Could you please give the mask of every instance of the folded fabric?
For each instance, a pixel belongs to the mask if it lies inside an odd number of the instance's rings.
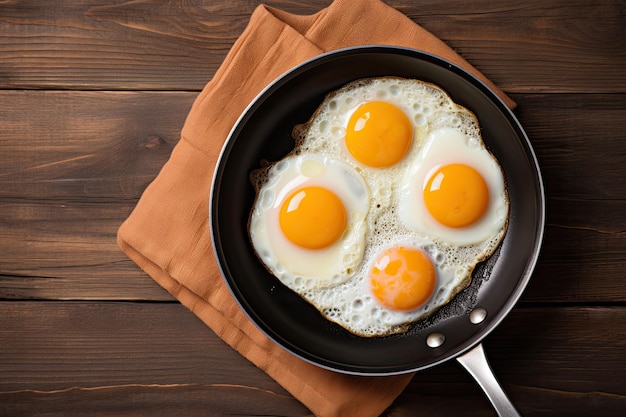
[[[265,6],[259,6],[252,15],[249,24],[226,57],[223,63],[195,101],[184,125],[180,140],[156,179],[148,186],[130,217],[121,226],[118,233],[118,243],[121,249],[149,275],[195,314],[221,338],[272,377],[317,416],[378,416],[392,403],[412,378],[412,374],[386,377],[363,377],[340,374],[317,367],[294,356],[272,342],[242,312],[225,286],[213,255],[208,220],[208,199],[214,168],[223,143],[238,117],[253,98],[274,79],[294,66],[324,52],[349,46],[379,44],[411,47],[435,54],[459,65],[478,76],[512,107],[514,102],[444,43],[399,12],[377,0],[338,0],[314,15],[298,16]]]

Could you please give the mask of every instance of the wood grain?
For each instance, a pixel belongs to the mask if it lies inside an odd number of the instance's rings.
[[[171,92],[78,92],[56,91],[2,91],[0,95],[0,122],[3,128],[0,134],[0,144],[3,154],[0,164],[0,197],[9,198],[17,195],[35,200],[40,199],[108,201],[136,201],[146,186],[158,172],[178,140],[183,123],[197,93]]]
[[[0,274],[3,278],[0,298],[19,299],[136,299],[171,300],[170,296],[150,280],[118,249],[115,239],[117,228],[130,213],[145,188],[158,173],[178,139],[185,117],[197,93],[172,92],[152,93],[116,92],[6,91],[0,93],[0,147],[2,151],[0,162],[0,198],[2,202],[2,215],[0,219],[0,249],[4,255],[0,260]]]
[[[0,373],[0,416],[311,416],[310,411],[261,370],[239,355],[128,259],[116,246],[116,231],[171,154],[192,103],[220,65],[261,1],[197,0],[80,0],[72,1],[0,0]],[[445,41],[516,99],[517,114],[537,154],[545,182],[547,201],[547,226],[542,253],[530,284],[516,308],[485,341],[485,349],[498,378],[523,416],[622,416],[626,407],[626,282],[626,145],[626,4],[621,0],[557,0],[543,1],[387,0],[389,4]],[[495,416],[495,412],[474,381],[454,361],[420,372],[386,412],[385,417],[436,416]],[[296,14],[310,15],[330,4],[331,0],[276,0],[265,4]]]
[[[0,251],[6,255],[0,259],[0,273],[3,277],[0,299],[52,299],[171,300],[170,296],[159,288],[120,252],[115,242],[116,229],[130,213],[144,189],[158,173],[178,139],[186,115],[197,93],[191,92],[136,92],[0,91],[0,143],[3,154],[0,164],[0,195],[3,215],[0,219]],[[626,155],[621,144],[626,111],[623,94],[589,94],[514,95],[519,105],[517,113],[535,148],[544,177],[548,201],[547,226],[543,255],[523,302],[622,302],[626,301],[625,283],[617,271],[626,269]]]
[[[59,0],[48,2],[46,7],[38,7],[35,0],[18,0],[3,3],[0,15],[0,57],[0,88],[155,90],[200,90],[212,76],[235,40],[243,31],[253,10],[260,2],[233,2],[224,0],[208,2],[120,1],[86,0],[67,2]],[[405,0],[389,0],[387,4],[398,9],[448,43],[507,92],[586,92],[591,93],[626,92],[626,16],[623,3],[611,0],[593,1],[577,1],[573,7],[569,0],[545,2],[526,0],[511,2],[469,2],[458,0],[413,2]],[[332,2],[328,0],[268,1],[268,5],[296,14],[313,14]]]
[[[134,384],[126,385],[85,388],[74,387],[66,390],[50,391],[23,391],[0,396],[4,402],[0,405],[0,413],[5,416],[16,415],[40,415],[66,417],[92,415],[96,414],[117,416],[122,415],[129,417],[150,416],[150,417],[183,415],[190,417],[268,416],[313,417],[309,411],[291,396],[278,394],[244,385],[212,384],[185,384],[151,385]]]
[[[197,415],[210,409],[211,416],[249,415],[308,415],[308,411],[269,377],[225,345],[190,312],[177,303],[0,302],[0,340],[4,340],[0,362],[0,415],[51,413],[55,415],[84,415],[96,412],[113,415],[169,415],[178,407]],[[626,328],[613,326],[626,321],[626,308],[555,308],[547,315],[544,308],[519,308],[487,339],[485,348],[496,373],[513,400],[523,405],[522,412],[526,415],[550,415],[556,404],[571,416],[609,416],[626,405],[626,369],[616,365],[624,355],[626,347]],[[467,409],[470,416],[493,415],[490,406],[471,379],[458,365],[450,363],[418,373],[404,392],[388,411],[387,416],[437,415],[452,416],[461,409]],[[607,375],[605,380],[596,379],[598,372]],[[63,404],[73,404],[71,410],[64,410]],[[567,349],[571,343],[576,343],[576,349]],[[541,326],[528,326],[539,321]],[[17,329],[11,324],[20,321]]]

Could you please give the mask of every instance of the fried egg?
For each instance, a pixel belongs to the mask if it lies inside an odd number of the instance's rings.
[[[465,287],[469,272],[456,259],[454,251],[438,244],[427,237],[410,234],[401,236],[389,234],[377,239],[367,247],[361,265],[351,279],[339,285],[322,289],[303,292],[302,296],[314,305],[329,320],[337,323],[352,333],[366,337],[378,336],[404,332],[408,329],[410,324],[428,316],[452,299],[456,293]]]
[[[256,204],[249,221],[250,238],[257,254],[266,267],[287,286],[297,292],[339,284],[349,278],[361,261],[364,245],[366,225],[365,221],[370,202],[369,191],[365,181],[346,164],[325,156],[308,154],[304,155],[293,155],[282,160],[267,170],[256,171],[254,181],[264,183],[259,190]]]
[[[307,122],[294,128],[295,150],[289,155],[271,167],[266,178],[256,177],[257,197],[250,223],[251,239],[259,257],[273,274],[319,310],[321,314],[354,334],[367,337],[387,335],[406,331],[411,324],[434,313],[470,284],[474,265],[491,255],[505,233],[508,213],[508,200],[503,174],[497,162],[484,146],[477,120],[470,111],[458,105],[440,87],[417,80],[383,77],[355,81],[328,95]],[[354,215],[337,242],[321,249],[303,242],[297,243],[280,222],[280,206],[304,184],[327,186]],[[297,168],[305,161],[314,161],[319,171],[328,171],[329,175],[323,182]],[[471,194],[457,219],[448,219],[449,212],[455,212],[454,193],[463,195],[468,188]],[[448,188],[447,180],[459,177]],[[319,206],[315,211],[327,210]]]
[[[508,199],[505,189],[504,178],[500,167],[492,154],[488,152],[474,129],[469,131],[451,127],[442,127],[430,132],[414,164],[407,170],[405,180],[399,190],[400,195],[398,213],[404,224],[413,230],[439,239],[451,245],[466,246],[490,241],[503,230],[508,216]]]

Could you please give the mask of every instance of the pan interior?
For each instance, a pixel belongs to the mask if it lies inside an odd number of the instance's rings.
[[[304,359],[323,367],[346,373],[383,375],[408,372],[428,367],[455,356],[479,341],[502,320],[520,296],[530,277],[539,248],[543,227],[543,195],[540,176],[529,142],[512,113],[481,83],[462,70],[433,56],[409,49],[386,47],[365,47],[338,51],[321,56],[294,69],[266,89],[250,106],[238,122],[224,148],[216,169],[210,205],[215,251],[227,285],[245,312],[262,331],[283,347]],[[293,148],[292,127],[308,120],[326,94],[356,79],[379,76],[395,76],[418,79],[439,85],[451,95],[455,102],[468,108],[478,116],[485,144],[499,161],[504,171],[510,198],[510,213],[508,231],[500,247],[490,259],[476,268],[471,286],[433,316],[402,335],[372,338],[357,337],[328,321],[313,307],[270,275],[255,257],[247,232],[248,218],[255,196],[249,177],[250,171],[260,166],[262,160],[277,161]],[[471,324],[468,314],[475,306],[487,310],[487,318],[479,324]],[[425,343],[428,335],[435,332],[445,334],[445,342],[435,349]]]

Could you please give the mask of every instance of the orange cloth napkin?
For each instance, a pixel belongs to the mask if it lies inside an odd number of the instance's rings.
[[[214,168],[223,143],[237,118],[251,100],[271,81],[294,66],[323,52],[354,45],[381,44],[405,46],[423,50],[457,63],[480,77],[512,107],[513,102],[444,43],[399,12],[377,0],[336,0],[330,6],[311,16],[298,16],[261,5],[252,14],[249,24],[230,51],[219,69],[197,98],[183,127],[181,138],[161,172],[145,191],[130,217],[123,223],[118,232],[118,244],[123,251],[157,282],[194,313],[220,337],[281,384],[317,416],[379,416],[393,401],[411,380],[412,374],[389,377],[362,377],[345,375],[325,370],[300,360],[273,343],[251,323],[232,298],[222,279],[213,255],[208,222],[208,199]]]

